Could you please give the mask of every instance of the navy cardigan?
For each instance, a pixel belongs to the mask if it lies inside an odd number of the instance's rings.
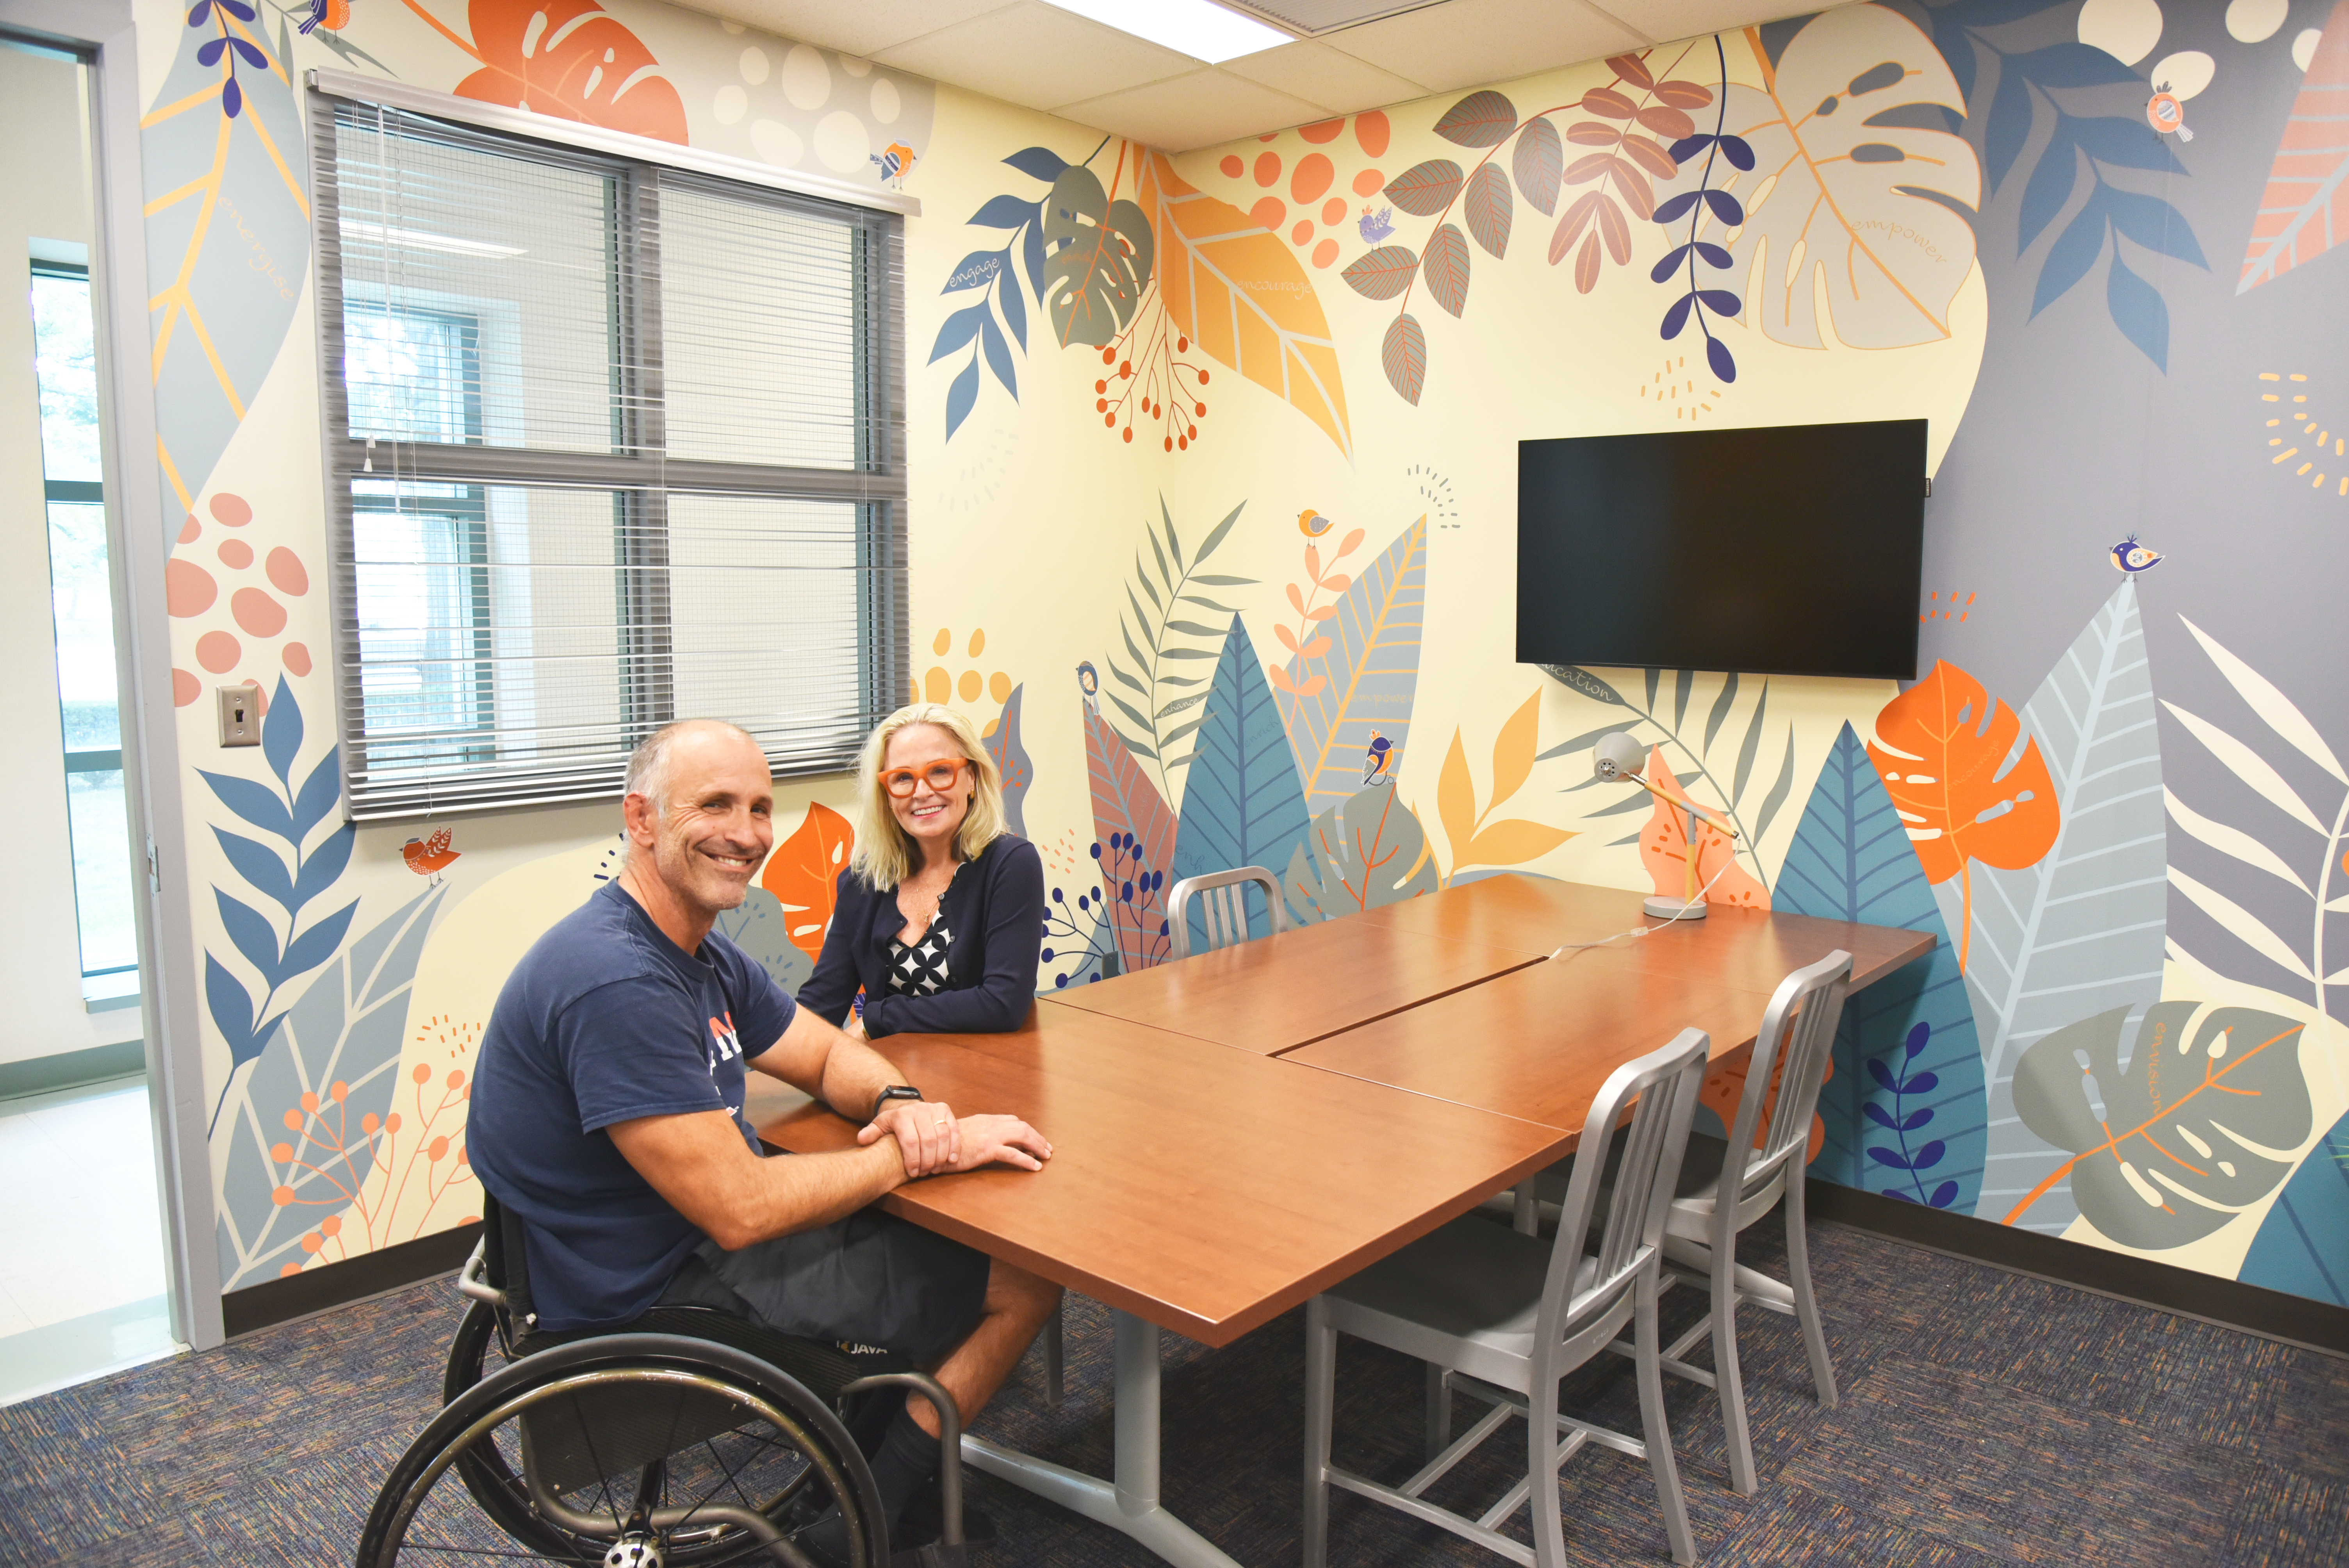
[[[838,875],[834,914],[815,968],[795,1000],[829,1023],[841,1024],[859,986],[864,991],[864,1024],[868,1037],[877,1039],[893,1034],[1006,1032],[1024,1024],[1034,998],[1044,922],[1045,890],[1040,857],[1031,842],[1007,831],[958,871],[944,895],[936,918],[953,934],[947,954],[948,988],[926,996],[891,995],[888,988],[889,945],[905,925],[895,889],[873,890],[852,867]]]

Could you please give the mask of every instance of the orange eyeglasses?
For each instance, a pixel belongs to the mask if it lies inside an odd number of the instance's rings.
[[[898,798],[910,798],[922,785],[941,795],[954,789],[966,770],[976,767],[968,758],[934,761],[919,771],[908,769],[891,769],[881,774],[881,781],[889,794]]]

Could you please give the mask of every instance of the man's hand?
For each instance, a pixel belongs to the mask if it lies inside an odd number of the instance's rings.
[[[1018,1117],[1008,1115],[975,1115],[961,1119],[959,1153],[948,1169],[954,1171],[970,1171],[998,1161],[1032,1171],[1040,1170],[1052,1154],[1051,1147],[1040,1132]]]
[[[893,1099],[856,1135],[859,1145],[871,1145],[886,1134],[896,1137],[907,1178],[916,1178],[941,1171],[968,1168],[957,1163],[963,1143],[961,1127],[945,1103]]]

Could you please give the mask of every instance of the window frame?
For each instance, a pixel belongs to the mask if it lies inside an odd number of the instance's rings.
[[[814,752],[766,748],[777,778],[822,776],[852,770],[861,737],[903,700],[908,666],[903,216],[891,206],[865,207],[707,171],[660,156],[667,144],[605,134],[596,148],[566,145],[420,108],[336,95],[312,75],[313,218],[322,444],[330,536],[329,600],[335,624],[333,686],[348,821],[404,820],[453,811],[616,799],[622,791],[627,752],[662,724],[696,715],[675,713],[666,582],[668,497],[681,494],[854,504],[856,508],[857,736]],[[345,367],[345,298],[336,123],[344,111],[413,129],[419,119],[449,145],[574,169],[615,181],[611,230],[616,263],[609,327],[617,338],[612,451],[568,452],[490,445],[480,436],[459,444],[351,437]],[[627,514],[615,563],[627,611],[615,610],[622,745],[595,759],[485,771],[451,770],[445,791],[432,780],[369,787],[369,746],[396,754],[403,743],[397,731],[364,731],[355,537],[355,480],[386,477],[401,481],[613,493]],[[819,217],[848,227],[856,291],[854,462],[841,469],[667,457],[661,382],[659,205],[668,191],[689,192]]]

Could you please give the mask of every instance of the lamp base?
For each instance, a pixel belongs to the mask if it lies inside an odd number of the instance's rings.
[[[1707,905],[1703,901],[1685,902],[1678,897],[1657,895],[1645,900],[1643,909],[1648,915],[1669,920],[1694,921],[1706,918]]]

